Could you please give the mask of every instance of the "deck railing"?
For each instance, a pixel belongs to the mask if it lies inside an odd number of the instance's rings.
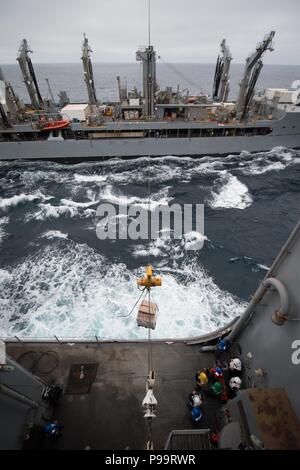
[[[61,344],[104,343],[144,343],[148,342],[148,338],[142,339],[137,338],[135,339],[107,338],[102,338],[96,335],[85,337],[60,337],[56,335],[48,337],[35,337],[15,335],[14,336],[0,337],[0,339],[6,343],[19,343],[23,344],[30,343],[57,343]],[[188,344],[200,344],[212,341],[230,332],[238,317],[237,317],[227,325],[219,328],[210,333],[196,337],[178,338],[161,338],[157,339],[153,338],[152,342],[161,343],[173,343],[184,342]]]

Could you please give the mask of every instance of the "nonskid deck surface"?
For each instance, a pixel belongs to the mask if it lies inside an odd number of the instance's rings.
[[[45,438],[38,438],[39,443],[44,447],[63,449],[85,449],[87,446],[92,449],[144,449],[146,440],[147,430],[141,403],[145,395],[145,383],[148,370],[148,344],[138,343],[68,344],[38,343],[27,343],[25,344],[8,344],[7,349],[8,354],[46,381],[53,379],[64,387],[64,395],[54,412],[54,416],[64,427],[61,438],[53,443],[47,442]],[[157,418],[153,422],[153,440],[157,449],[163,448],[170,432],[176,429],[196,429],[191,421],[187,401],[188,395],[195,386],[194,377],[197,370],[212,366],[214,358],[211,353],[199,353],[199,346],[192,346],[181,343],[153,343],[153,364],[156,375],[154,392],[158,402]],[[76,394],[68,382],[71,366],[85,364],[97,364],[96,376],[89,393],[78,389]],[[217,424],[216,412],[219,408],[219,402],[207,398],[204,407],[204,416],[197,428],[215,428]],[[44,355],[38,364],[38,368],[32,367],[41,354],[53,350],[57,355],[57,361],[54,354]],[[51,374],[46,373],[54,368]]]

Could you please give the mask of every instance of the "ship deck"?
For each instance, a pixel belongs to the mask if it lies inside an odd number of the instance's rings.
[[[9,356],[17,361],[48,383],[52,380],[64,387],[64,393],[59,404],[53,411],[53,419],[57,419],[64,427],[61,437],[56,442],[50,442],[45,439],[42,426],[33,433],[33,438],[25,442],[27,447],[41,448],[66,449],[143,449],[147,438],[147,424],[143,415],[141,403],[145,395],[145,382],[148,371],[148,355],[149,347],[147,343],[97,343],[76,344],[38,343],[11,343],[6,345]],[[152,423],[153,440],[156,449],[163,449],[170,431],[177,429],[217,428],[217,411],[221,405],[215,399],[205,398],[203,409],[203,419],[195,426],[191,421],[187,403],[188,395],[194,387],[194,376],[197,370],[212,366],[215,357],[210,353],[199,353],[199,346],[182,343],[156,343],[152,342],[153,361],[156,377],[154,392],[158,402],[157,418]],[[94,381],[88,391],[89,372],[83,380],[70,372],[73,365],[73,371],[80,370],[80,366],[85,365],[84,373],[88,371],[87,363],[91,365],[90,376]],[[37,362],[43,353],[42,359]]]

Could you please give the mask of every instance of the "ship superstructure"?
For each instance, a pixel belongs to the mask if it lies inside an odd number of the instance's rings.
[[[272,43],[275,32],[271,31],[247,58],[241,82],[237,101],[228,101],[230,82],[230,65],[233,57],[224,38],[221,43],[221,53],[217,60],[214,78],[212,97],[200,93],[195,96],[168,87],[164,90],[160,89],[157,80],[156,65],[157,55],[152,44],[137,50],[136,57],[142,64],[143,85],[141,92],[135,87],[128,92],[126,80],[117,77],[119,102],[100,103],[97,97],[91,58],[92,50],[85,35],[82,47],[82,60],[88,99],[88,103],[70,103],[65,92],[60,92],[60,103],[54,103],[41,97],[34,68],[29,55],[31,51],[26,40],[23,40],[17,58],[30,100],[29,105],[23,105],[13,91],[12,86],[5,81],[2,72],[0,76],[0,113],[1,117],[0,144],[0,159],[35,158],[48,159],[97,158],[176,155],[219,155],[234,153],[269,150],[277,146],[300,148],[300,83],[296,81],[291,89],[267,89],[262,93],[255,93],[255,86],[263,66],[262,57],[265,52],[273,50]],[[69,121],[61,130],[60,120]]]

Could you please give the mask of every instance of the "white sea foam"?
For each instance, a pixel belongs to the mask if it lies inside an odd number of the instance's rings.
[[[46,196],[39,191],[36,192],[32,194],[23,194],[15,195],[11,197],[7,198],[0,198],[0,208],[6,211],[7,210],[16,206],[22,203],[30,202],[40,200],[45,201],[49,200],[53,198],[52,196]]]
[[[270,152],[256,153],[258,154],[242,153],[238,158],[238,165],[239,169],[244,175],[248,176],[248,175],[252,176],[257,175],[268,173],[274,171],[280,171],[284,170],[288,167],[299,163],[299,157],[297,157],[296,151],[289,151],[282,147],[274,147]]]
[[[54,206],[49,203],[45,204],[42,203],[38,205],[39,209],[32,213],[28,214],[25,219],[26,222],[33,220],[37,220],[44,221],[48,219],[58,219],[59,217],[82,218],[88,218],[96,215],[96,210],[90,208],[84,209],[81,207],[70,205],[62,205]]]
[[[0,269],[0,285],[5,282],[10,281],[14,278],[13,277],[8,270],[2,269]],[[0,298],[1,300],[1,296]]]
[[[119,191],[115,191],[111,185],[108,185],[104,190],[99,193],[100,202],[106,201],[113,204],[122,205],[134,205],[148,210],[149,204],[149,198],[140,198],[136,196],[128,196],[124,194]],[[151,194],[150,199],[150,210],[153,210],[157,207],[161,205],[167,205],[173,198],[168,195],[169,187],[165,187],[155,194]]]
[[[158,238],[143,245],[141,244],[135,245],[132,252],[133,256],[137,258],[140,257],[146,257],[150,255],[154,257],[161,257],[168,256],[173,247],[172,246],[172,240],[169,238]]]
[[[47,219],[56,219],[63,215],[66,216],[73,217],[78,214],[78,209],[74,207],[64,206],[63,205],[59,206],[54,206],[49,203],[45,204],[42,203],[38,205],[39,209],[35,213],[29,214],[26,218],[27,221],[34,219],[34,220],[38,220],[43,221]]]
[[[221,175],[217,182],[217,188],[212,191],[212,196],[208,203],[213,208],[230,208],[245,209],[252,204],[252,198],[248,190],[247,186],[240,181],[236,176],[230,174],[225,171],[220,172]]]
[[[65,199],[61,199],[62,206],[63,205],[68,207],[85,208],[86,208],[94,205],[98,203],[98,201],[83,202],[79,202],[71,200]]]
[[[136,278],[142,276],[144,268],[133,272],[129,271],[125,265],[108,262],[105,257],[98,254],[84,244],[76,245],[70,240],[63,248],[50,245],[11,268],[11,273],[0,273],[0,327],[5,336],[16,334],[39,337],[47,337],[55,335],[66,337],[92,337],[96,335],[101,338],[147,338],[147,330],[136,327],[136,310],[131,316],[123,318],[129,313],[139,294],[136,285]],[[159,306],[157,327],[153,334],[155,338],[172,337],[183,337],[207,333],[215,328],[225,324],[234,317],[241,314],[245,305],[228,293],[220,289],[209,275],[197,264],[184,264],[181,269],[165,269],[163,276],[163,286],[155,291],[153,299]]]
[[[5,231],[3,226],[9,223],[9,217],[5,216],[7,217],[1,217],[0,220],[0,245],[4,239],[6,235]]]
[[[144,244],[139,244],[134,246],[132,253],[135,258],[151,256],[175,260],[177,261],[184,258],[186,251],[201,249],[205,240],[209,239],[205,236],[198,232],[194,231],[185,234],[179,239],[175,239],[172,235],[172,230],[164,229],[159,231],[160,235],[159,238],[154,239]]]
[[[262,264],[258,264],[258,267],[263,270],[269,271],[270,267],[267,266]]]
[[[166,236],[166,233],[170,230],[161,230],[165,235],[144,244],[139,244],[134,246],[132,253],[135,258],[142,257],[146,257],[150,255],[157,258],[158,257],[176,260],[183,259],[187,251],[201,249],[205,240],[207,240],[207,237],[198,232],[194,231],[185,234],[179,239],[175,239],[171,236]]]
[[[268,162],[264,162],[264,164],[262,164],[258,161],[256,162],[251,163],[251,165],[247,165],[248,167],[244,169],[243,173],[247,175],[258,175],[266,173],[273,171],[277,171],[284,170],[287,166],[287,165],[280,161],[267,163]]]
[[[194,250],[203,246],[205,240],[209,240],[206,236],[199,232],[193,231],[192,231],[185,234],[184,235],[184,246],[185,250]]]
[[[75,173],[74,176],[75,181],[81,183],[103,183],[107,181],[107,176],[103,175],[83,175]]]
[[[91,206],[95,206],[98,202],[96,199],[96,194],[92,191],[88,191],[86,195],[90,201],[82,202],[76,201],[68,199],[61,199],[60,204],[58,205],[54,205],[41,203],[37,206],[40,208],[33,213],[27,214],[25,219],[27,222],[31,220],[39,220],[56,219],[62,216],[66,217],[75,218],[88,218],[96,215],[96,209],[91,209]]]
[[[66,239],[68,238],[68,234],[62,232],[58,230],[49,230],[41,235],[42,238],[53,239],[59,238],[62,239]]]

